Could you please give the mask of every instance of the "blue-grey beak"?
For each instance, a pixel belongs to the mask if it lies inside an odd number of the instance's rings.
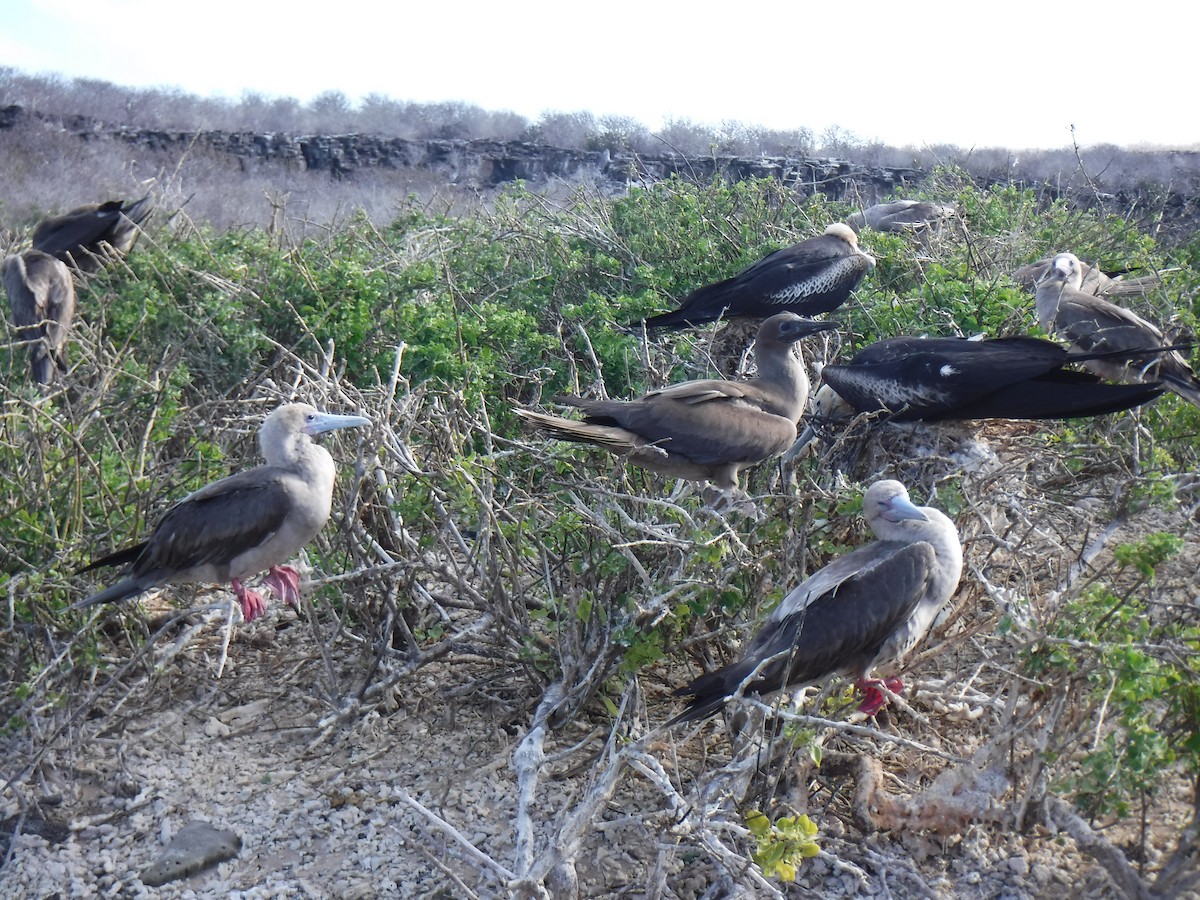
[[[314,435],[336,430],[347,428],[368,426],[372,424],[370,419],[360,416],[350,416],[325,413],[318,413],[305,425],[304,432],[310,435]]]
[[[928,521],[927,515],[917,506],[908,499],[897,495],[888,502],[888,517],[891,521],[912,520]]]

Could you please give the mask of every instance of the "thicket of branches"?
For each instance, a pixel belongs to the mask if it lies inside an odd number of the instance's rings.
[[[582,849],[631,779],[645,807],[615,823],[645,845],[647,894],[697,866],[715,890],[777,892],[782,864],[803,866],[801,845],[786,843],[799,812],[813,818],[826,864],[867,883],[883,858],[855,836],[875,831],[953,833],[971,824],[1024,831],[1049,824],[1067,832],[1134,896],[1186,887],[1195,830],[1140,838],[1159,855],[1144,872],[1088,825],[1101,816],[1152,821],[1168,786],[1196,784],[1198,684],[1193,664],[1200,624],[1174,560],[1195,537],[1198,410],[1169,398],[1133,416],[989,432],[996,464],[967,466],[974,444],[904,445],[894,432],[858,431],[792,470],[764,464],[749,481],[761,520],[714,517],[692,492],[587,450],[552,445],[521,431],[510,409],[567,390],[627,395],[711,370],[704,333],[645,344],[619,327],[850,212],[848,206],[799,197],[770,182],[698,186],[673,181],[614,200],[583,190],[562,204],[515,187],[485,206],[450,214],[416,203],[382,229],[359,216],[318,237],[282,209],[275,229],[214,232],[168,206],[125,263],[86,284],[62,388],[47,396],[25,383],[26,353],[4,334],[0,420],[1,595],[7,600],[3,633],[4,803],[36,809],[38,780],[63,746],[86,739],[88,723],[150,688],[161,661],[225,620],[139,616],[135,605],[75,615],[64,610],[94,583],[70,573],[99,549],[126,544],[187,490],[254,461],[254,418],[287,397],[373,418],[370,433],[339,443],[338,517],[309,551],[313,656],[357,658],[355,667],[327,666],[327,716],[311,725],[314,742],[342,740],[367,713],[382,713],[424,668],[448,660],[523,733],[514,760],[513,859],[490,858],[420,798],[406,799],[445,840],[460,878],[534,897],[577,882]],[[953,612],[912,667],[918,693],[895,707],[894,727],[850,722],[848,697],[837,684],[779,730],[763,725],[759,704],[733,747],[718,726],[674,736],[669,774],[658,728],[678,707],[665,694],[702,668],[731,658],[757,619],[804,574],[865,539],[855,502],[867,482],[886,473],[957,517],[969,561]],[[851,305],[839,312],[845,350],[894,333],[1028,333],[1032,299],[1007,278],[1019,265],[1058,249],[1170,274],[1142,311],[1187,333],[1196,329],[1197,243],[1166,253],[1137,227],[1012,188],[982,192],[951,170],[932,189],[936,200],[957,202],[964,218],[929,243],[874,233],[864,238],[881,262]],[[543,785],[551,766],[586,757],[579,789],[550,800]],[[226,610],[224,593],[168,592],[177,605]],[[598,760],[576,744],[598,728],[604,740]]]

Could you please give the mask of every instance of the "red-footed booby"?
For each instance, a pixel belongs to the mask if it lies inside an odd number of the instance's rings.
[[[1039,323],[1044,330],[1057,334],[1085,353],[1094,352],[1104,355],[1082,363],[1087,369],[1105,378],[1128,382],[1161,381],[1169,389],[1194,405],[1200,406],[1200,381],[1178,350],[1147,352],[1148,348],[1164,347],[1170,343],[1158,327],[1134,313],[1103,298],[1086,293],[1080,289],[1083,276],[1081,263],[1073,253],[1060,253],[1054,257],[1050,267],[1037,285],[1035,302]]]
[[[732,277],[697,289],[685,298],[678,309],[645,319],[644,327],[677,329],[737,317],[763,318],[785,311],[807,316],[830,312],[842,304],[875,264],[875,259],[860,249],[855,231],[843,223],[833,223],[821,235],[775,251]]]
[[[154,209],[148,195],[127,206],[124,201],[117,200],[77,207],[62,215],[44,219],[36,226],[32,235],[33,248],[58,258],[82,273],[95,274],[113,258],[126,255],[136,240],[140,227]]]
[[[796,438],[796,424],[806,407],[809,383],[802,360],[792,353],[792,345],[807,336],[836,327],[835,323],[811,321],[787,312],[771,316],[760,326],[754,346],[758,376],[743,381],[700,380],[677,383],[632,401],[596,400],[567,396],[555,401],[582,409],[586,418],[578,421],[517,408],[516,414],[554,437],[570,441],[591,443],[625,456],[630,463],[665,475],[710,483],[715,489],[731,499],[738,491],[739,471],[786,450]]]
[[[957,215],[956,207],[924,201],[905,199],[876,204],[853,214],[847,219],[847,223],[858,233],[866,226],[876,231],[890,233],[919,232],[941,224]]]
[[[1093,266],[1081,261],[1079,265],[1081,275],[1078,289],[1087,294],[1106,297],[1121,295],[1144,295],[1150,290],[1163,286],[1159,272],[1131,277],[1124,273],[1113,275],[1106,273],[1097,265]],[[1035,291],[1038,282],[1048,273],[1054,262],[1054,256],[1048,256],[1020,267],[1011,276],[1014,281],[1026,290]]]
[[[0,266],[17,336],[21,340],[30,343],[32,378],[39,384],[52,384],[57,370],[65,371],[67,367],[66,341],[76,306],[73,280],[65,264],[46,253],[30,249],[6,258]]]
[[[1065,367],[1092,360],[1093,354],[1075,354],[1053,342],[1034,337],[1022,336],[979,340],[955,338],[897,337],[869,344],[844,365],[826,365],[821,372],[822,385],[814,395],[811,420],[784,459],[789,462],[813,439],[817,425],[846,419],[858,413],[886,412],[889,422],[926,422],[994,418],[1035,420],[1076,418],[1120,411],[1156,399],[1165,388],[1160,383],[1108,384],[1094,375]]]
[[[957,589],[963,562],[961,543],[954,523],[938,509],[913,505],[903,484],[889,479],[872,484],[863,497],[864,518],[878,540],[835,559],[791,591],[768,616],[739,661],[697,678],[675,693],[690,698],[687,709],[667,724],[699,720],[717,712],[740,688],[750,694],[768,694],[786,687],[802,687],[838,673],[856,679],[856,687],[866,695],[859,711],[874,716],[887,702],[879,684],[898,694],[904,687],[899,677],[869,678],[873,670],[897,671],[906,655],[925,635],[937,615]]]
[[[215,481],[185,497],[161,518],[148,540],[95,561],[80,571],[128,563],[124,580],[73,605],[72,609],[124,600],[161,585],[182,582],[231,583],[247,622],[265,613],[264,597],[244,586],[243,581],[266,569],[265,585],[283,601],[294,606],[299,601],[298,572],[283,563],[315,538],[330,516],[335,473],[333,458],[311,437],[332,430],[370,425],[366,417],[325,414],[306,404],[294,403],[278,407],[267,416],[258,435],[265,464]]]

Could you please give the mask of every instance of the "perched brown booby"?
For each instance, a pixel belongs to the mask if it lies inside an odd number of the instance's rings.
[[[338,429],[370,425],[366,417],[325,414],[306,404],[294,403],[278,407],[267,416],[259,432],[259,442],[266,464],[215,481],[185,497],[164,515],[146,541],[102,558],[81,569],[80,573],[106,566],[129,564],[122,581],[75,604],[72,609],[124,600],[161,585],[180,582],[231,583],[247,622],[266,612],[262,595],[243,586],[244,579],[268,569],[264,584],[283,601],[294,606],[299,600],[298,572],[283,563],[316,537],[330,515],[336,467],[331,456],[311,436]]]
[[[710,483],[727,498],[737,494],[739,471],[786,450],[796,438],[796,424],[806,407],[809,383],[802,360],[792,353],[792,344],[814,333],[835,328],[835,323],[811,321],[787,312],[769,317],[758,330],[755,346],[757,376],[743,381],[700,380],[677,383],[632,401],[596,400],[567,396],[555,401],[582,409],[586,418],[582,422],[518,408],[515,413],[547,433],[563,440],[591,443],[625,456],[632,464],[669,476]]]
[[[1028,336],[976,340],[903,336],[879,341],[865,347],[845,365],[826,365],[821,372],[822,385],[814,396],[812,421],[783,459],[790,462],[813,437],[818,424],[845,419],[859,413],[887,412],[889,422],[926,422],[994,418],[1034,420],[1086,417],[1119,411],[1154,400],[1165,388],[1159,383],[1109,384],[1086,372],[1065,368],[1072,364],[1087,364],[1095,355],[1072,353],[1055,342]]]
[[[6,258],[0,266],[17,336],[22,341],[30,342],[31,374],[38,384],[52,384],[57,370],[65,371],[67,367],[67,337],[75,311],[74,285],[69,271],[64,263],[46,253],[30,249]]]
[[[863,498],[864,519],[878,539],[834,560],[793,589],[768,616],[737,662],[699,677],[675,693],[690,698],[687,709],[668,724],[702,719],[719,710],[740,688],[750,694],[767,694],[789,686],[802,687],[838,673],[856,679],[856,687],[866,695],[859,711],[874,716],[886,702],[880,683],[896,694],[904,688],[899,677],[869,678],[874,669],[897,670],[907,653],[924,637],[937,614],[953,595],[961,574],[964,556],[955,524],[938,509],[913,505],[903,484],[885,479],[870,486]]]
[[[763,318],[785,311],[807,316],[830,312],[842,304],[875,264],[874,258],[860,250],[855,232],[842,222],[829,225],[823,234],[775,251],[732,277],[697,289],[685,298],[678,309],[651,317],[644,321],[644,327],[677,329],[737,317]]]
[[[122,257],[128,253],[136,240],[140,227],[154,209],[148,195],[127,206],[124,201],[117,200],[77,207],[62,215],[44,219],[35,227],[32,237],[33,248],[58,258],[82,273],[95,274],[115,257]]]
[[[942,224],[957,215],[957,210],[952,206],[914,200],[897,200],[885,203],[877,204],[852,214],[846,222],[858,233],[866,226],[876,231],[889,233],[918,232]]]
[[[1097,267],[1080,261],[1079,266],[1081,274],[1079,291],[1096,296],[1142,295],[1163,284],[1159,273],[1129,277],[1126,273],[1111,275]],[[1051,255],[1018,268],[1011,276],[1016,283],[1027,290],[1034,291],[1038,283],[1049,271],[1055,258]]]
[[[1069,341],[1081,351],[1104,354],[1082,363],[1088,370],[1108,379],[1130,382],[1161,381],[1169,389],[1194,405],[1200,406],[1200,381],[1178,350],[1147,352],[1148,348],[1164,347],[1170,343],[1159,328],[1136,314],[1101,297],[1090,295],[1080,289],[1083,275],[1081,263],[1073,253],[1061,253],[1055,256],[1049,269],[1038,283],[1035,298],[1038,319],[1042,328]]]

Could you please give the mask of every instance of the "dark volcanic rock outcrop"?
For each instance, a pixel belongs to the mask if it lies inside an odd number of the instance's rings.
[[[294,165],[342,179],[360,170],[374,168],[427,170],[451,184],[484,189],[519,180],[536,186],[555,180],[572,182],[591,181],[617,189],[663,180],[673,175],[704,182],[720,175],[729,179],[772,178],[809,192],[820,192],[834,199],[841,199],[852,189],[868,201],[927,175],[916,168],[865,167],[837,158],[749,157],[717,156],[694,158],[672,153],[653,156],[624,152],[574,150],[518,141],[474,140],[415,140],[366,134],[320,135],[210,131],[172,131],[113,126],[83,116],[61,117],[41,115],[14,105],[0,109],[0,129],[40,124],[73,133],[84,139],[113,138],[152,150],[182,154],[197,145],[245,159]]]
[[[652,155],[623,151],[567,149],[520,141],[445,139],[416,140],[372,134],[309,135],[280,132],[180,131],[113,125],[85,116],[54,116],[16,106],[0,107],[0,130],[45,128],[87,139],[121,141],[179,159],[196,150],[236,159],[243,167],[276,165],[347,180],[360,172],[387,170],[427,174],[432,181],[473,191],[485,191],[519,180],[537,189],[556,182],[593,184],[611,194],[677,176],[701,183],[720,177],[733,181],[749,178],[770,178],[803,193],[869,205],[925,180],[930,173],[917,167],[869,166],[838,158]],[[1200,153],[1189,150],[1129,151],[1108,147],[1089,150],[1089,158],[1104,171],[1102,176],[1080,177],[1077,157],[1071,156],[1071,171],[1034,176],[1010,164],[999,168],[973,166],[969,152],[959,163],[981,189],[1008,184],[1034,188],[1047,201],[1064,198],[1081,207],[1101,207],[1153,231],[1161,242],[1175,244],[1190,240],[1200,219]]]

